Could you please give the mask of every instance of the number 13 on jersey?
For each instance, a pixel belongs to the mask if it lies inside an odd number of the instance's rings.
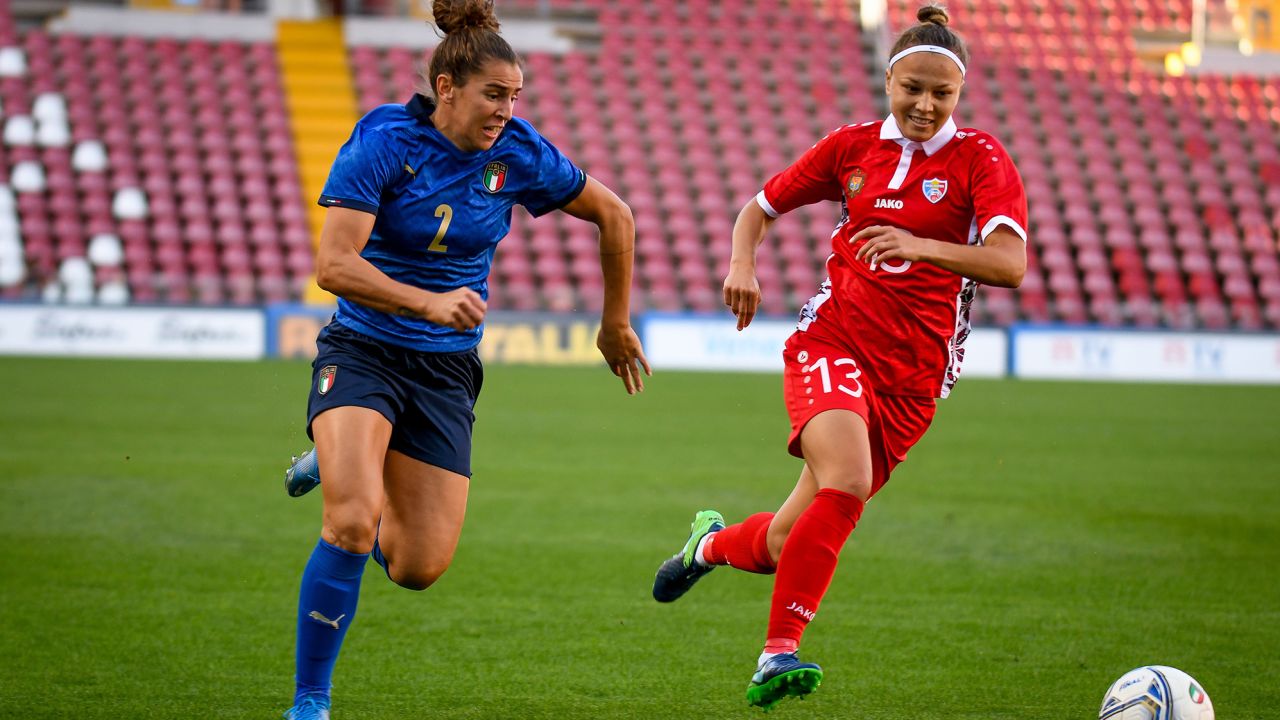
[[[805,383],[809,384],[813,375],[817,374],[821,378],[822,391],[827,394],[838,391],[856,398],[862,396],[863,387],[859,379],[863,375],[852,358],[844,357],[829,361],[827,357],[821,357],[809,362],[810,358],[808,351],[801,351],[797,356],[797,360],[802,363],[807,363],[800,369],[806,374]],[[838,376],[842,368],[849,368],[843,372],[843,376]],[[833,374],[837,375],[833,388]],[[850,382],[852,387],[844,383]]]

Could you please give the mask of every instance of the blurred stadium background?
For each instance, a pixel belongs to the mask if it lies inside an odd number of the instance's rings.
[[[50,302],[224,306],[324,299],[309,288],[313,243],[323,212],[313,204],[334,153],[359,112],[409,97],[432,36],[419,3],[371,2],[349,8],[345,18],[275,19],[330,11],[311,2],[248,2],[233,12],[210,13],[181,0],[64,6],[48,0],[4,0],[0,21],[0,98],[4,127],[0,171],[0,299]],[[1280,328],[1280,149],[1279,4],[1254,0],[1103,1],[961,0],[949,4],[954,26],[970,41],[974,57],[959,120],[995,133],[1013,152],[1028,188],[1032,217],[1030,270],[1018,292],[985,288],[975,309],[978,325],[1025,321],[1119,326],[1257,330]],[[916,3],[896,0],[885,7],[848,0],[655,1],[511,0],[498,3],[507,36],[527,59],[527,88],[518,111],[632,205],[639,224],[636,310],[716,311],[733,216],[764,180],[836,125],[886,115],[881,83],[886,37],[912,20]],[[496,261],[492,308],[519,310],[589,310],[598,306],[601,284],[591,227],[559,216],[534,224],[520,211]],[[790,315],[816,288],[834,211],[820,205],[783,224],[759,267],[768,313]]]
[[[965,379],[855,537],[857,560],[843,565],[808,649],[830,666],[825,688],[789,718],[1086,718],[1114,678],[1140,663],[1179,665],[1202,681],[1224,717],[1279,718],[1280,458],[1275,451],[1280,355],[1280,12],[1278,0],[952,0],[948,10],[974,53],[958,120],[996,134],[1016,157],[1030,197],[1030,268],[1020,290],[980,290],[966,374],[1271,383],[1246,387]],[[321,210],[313,204],[337,148],[363,110],[408,98],[434,37],[421,4],[392,0],[331,6],[311,0],[139,0],[136,4],[0,0],[0,356],[0,379],[0,718],[270,716],[288,695],[297,574],[315,532],[318,498],[290,501],[280,491],[281,462],[301,447],[307,359],[331,304],[310,280]],[[653,569],[697,508],[713,504],[732,517],[778,504],[795,475],[775,376],[668,372],[673,367],[772,369],[790,316],[817,286],[836,207],[808,207],[783,220],[759,257],[767,321],[737,337],[718,300],[734,214],[765,180],[836,125],[885,116],[881,79],[889,38],[912,20],[918,3],[841,0],[498,0],[505,35],[528,61],[519,112],[633,207],[639,232],[633,306],[658,373],[643,396],[629,399],[600,367],[507,367],[489,374],[477,427],[476,480],[464,542],[446,582],[419,596],[369,576],[360,622],[339,663],[339,718],[674,718],[738,716],[768,597],[763,578],[719,578],[699,601],[659,607],[647,597]],[[494,266],[486,359],[535,365],[598,364],[593,327],[602,289],[592,227],[555,214],[534,222],[518,209]],[[693,641],[704,660],[671,672]],[[177,358],[143,363],[100,356]]]

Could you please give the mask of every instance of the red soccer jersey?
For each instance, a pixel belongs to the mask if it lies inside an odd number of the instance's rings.
[[[884,121],[845,126],[824,137],[791,166],[768,181],[756,200],[772,218],[819,200],[841,200],[844,213],[832,235],[832,253],[826,263],[829,279],[801,312],[799,330],[804,331],[816,320],[831,324],[868,362],[866,370],[879,393],[946,397],[957,378],[963,358],[963,344],[969,332],[969,310],[978,283],[925,262],[893,261],[874,268],[854,257],[860,245],[849,242],[854,233],[873,225],[892,225],[919,236],[956,244],[978,244],[997,227],[1005,224],[1026,241],[1027,202],[1021,179],[1005,149],[990,134],[972,129],[958,130],[952,119],[925,144],[906,140],[892,115]]]

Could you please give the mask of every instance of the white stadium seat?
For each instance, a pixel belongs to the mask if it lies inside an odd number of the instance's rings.
[[[146,218],[148,214],[148,205],[145,193],[138,187],[121,188],[116,194],[113,200],[112,207],[113,214],[119,219],[133,220]]]
[[[13,168],[10,179],[13,189],[19,192],[42,192],[46,186],[45,174],[42,166],[38,161],[28,160],[16,164]]]
[[[33,118],[25,115],[15,115],[5,120],[4,133],[4,141],[6,145],[15,146],[29,146],[34,144],[36,140],[36,126]]]

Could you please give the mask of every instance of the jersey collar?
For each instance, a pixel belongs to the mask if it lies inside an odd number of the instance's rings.
[[[405,106],[408,113],[416,119],[429,125],[433,125],[432,118],[436,105],[433,99],[421,94],[415,94]]]
[[[931,156],[943,147],[956,135],[957,127],[953,117],[949,117],[943,127],[930,139],[921,144],[927,156]],[[879,137],[884,140],[893,140],[903,144],[910,142],[903,134],[892,113],[882,124]]]

